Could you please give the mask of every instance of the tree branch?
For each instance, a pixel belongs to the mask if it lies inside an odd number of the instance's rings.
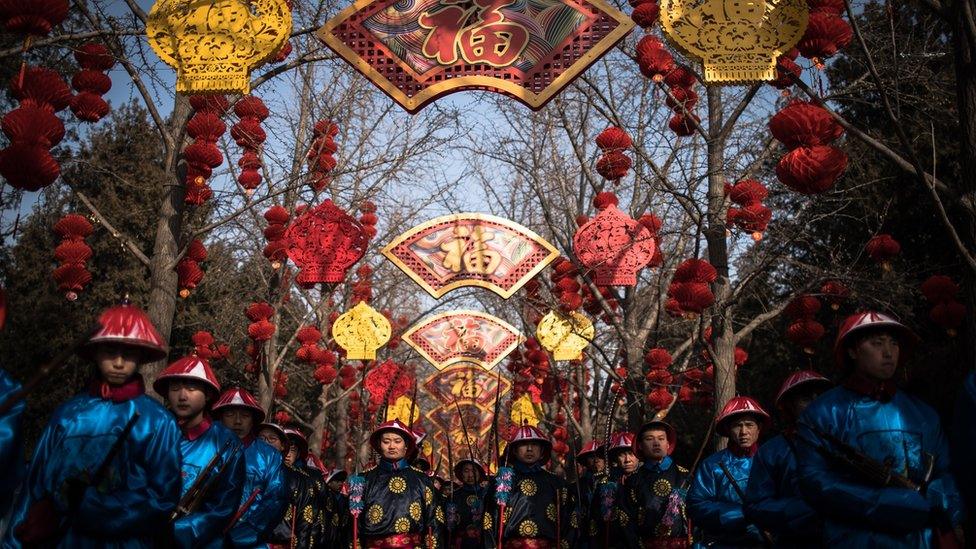
[[[79,199],[89,210],[99,223],[105,227],[114,237],[122,241],[123,245],[138,259],[146,266],[150,267],[150,260],[132,239],[115,228],[100,212],[86,195],[82,191],[74,190]]]

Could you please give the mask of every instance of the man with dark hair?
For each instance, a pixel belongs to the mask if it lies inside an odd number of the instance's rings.
[[[578,518],[564,481],[543,467],[550,460],[552,443],[537,427],[525,424],[518,428],[502,454],[502,468],[496,476],[495,497],[489,496],[485,517],[486,547],[495,547],[501,539],[501,549],[546,549],[575,547],[576,532],[579,527]],[[507,493],[504,512],[499,513],[498,497]],[[509,464],[511,468],[505,474],[512,473],[509,479],[504,478],[503,471]]]
[[[577,502],[577,514],[583,524],[584,531],[579,537],[577,546],[581,549],[597,548],[590,543],[590,537],[598,535],[598,526],[594,521],[599,519],[598,515],[591,517],[591,512],[594,508],[593,500],[596,483],[601,476],[606,474],[606,456],[603,445],[595,439],[585,443],[576,456],[577,478],[575,482],[568,485],[569,492]]]
[[[637,432],[634,441],[634,452],[643,463],[625,482],[626,497],[622,498],[622,509],[629,516],[628,526],[622,532],[626,537],[628,547],[646,549],[682,549],[688,547],[691,538],[690,527],[686,518],[686,503],[688,470],[674,463],[670,457],[675,448],[677,440],[676,430],[669,424],[658,419],[644,424]]]
[[[804,500],[799,491],[795,447],[796,421],[809,404],[821,393],[833,385],[829,380],[817,373],[809,370],[801,370],[790,375],[783,383],[774,401],[785,423],[782,433],[764,443],[759,450],[753,462],[746,491],[745,508],[746,519],[773,535],[776,547],[819,547],[821,543],[821,521],[818,515]]]
[[[700,536],[700,541],[708,547],[760,547],[764,541],[760,530],[745,518],[741,494],[747,483],[754,456],[758,450],[758,441],[761,430],[768,425],[770,415],[751,397],[738,396],[729,400],[716,420],[716,433],[729,438],[727,447],[703,460],[695,473],[687,498],[688,515]]]
[[[845,377],[842,385],[826,392],[806,409],[800,418],[797,447],[801,493],[824,518],[824,541],[827,546],[911,548],[936,546],[938,531],[963,538],[960,526],[963,515],[959,493],[949,470],[948,445],[936,413],[919,399],[897,388],[893,380],[898,369],[903,366],[917,338],[907,327],[888,315],[869,311],[849,316],[841,326],[834,347],[836,364],[844,370]]]
[[[620,529],[630,527],[628,515],[623,511],[621,506],[625,498],[623,485],[626,479],[635,472],[640,464],[634,452],[634,434],[629,432],[616,432],[611,434],[607,452],[607,456],[610,466],[604,473],[596,477],[593,495],[588,513],[589,523],[588,527],[589,547],[607,549],[618,547],[625,541],[619,534]]]
[[[461,483],[460,487],[456,488],[448,505],[448,527],[452,549],[479,549],[484,546],[483,531],[486,491],[482,483],[487,477],[487,472],[482,464],[474,458],[467,458],[459,461],[454,467],[454,474]]]
[[[179,444],[182,472],[182,485],[181,498],[185,499],[192,488],[206,486],[196,501],[183,501],[177,511],[173,525],[173,540],[178,547],[221,547],[225,530],[240,505],[246,477],[243,445],[234,433],[218,422],[213,422],[209,414],[211,406],[220,395],[220,386],[208,362],[193,354],[173,362],[159,374],[153,385],[154,390],[164,397],[184,435]]]

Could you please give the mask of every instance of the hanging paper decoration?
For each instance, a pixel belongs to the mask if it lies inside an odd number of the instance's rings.
[[[389,341],[392,331],[391,323],[381,314],[364,302],[360,302],[351,309],[338,317],[332,327],[332,336],[336,343],[346,351],[346,358],[350,360],[374,360],[378,349]]]
[[[809,11],[809,18],[807,27],[802,37],[796,45],[799,52],[816,64],[819,68],[823,68],[823,61],[849,45],[853,36],[853,31],[850,25],[840,16],[845,8],[845,3],[832,0],[807,0]]]
[[[350,302],[353,306],[360,302],[364,302],[369,303],[372,298],[372,284],[371,280],[372,272],[372,268],[368,265],[363,265],[358,268],[356,272],[358,279],[352,285],[352,294]]]
[[[301,346],[296,350],[295,357],[297,361],[309,364],[314,363],[320,351],[318,344],[322,337],[322,333],[314,326],[307,325],[302,327],[297,331],[296,338]]]
[[[640,72],[646,77],[656,82],[662,82],[665,75],[675,69],[676,65],[672,55],[658,38],[652,35],[646,35],[638,43],[636,47],[636,59]]]
[[[359,220],[363,227],[364,232],[369,240],[371,240],[376,236],[377,232],[376,225],[378,221],[378,217],[375,213],[377,209],[375,204],[370,201],[365,201],[361,208],[361,214]]]
[[[109,106],[102,97],[111,89],[112,82],[107,73],[116,63],[114,58],[104,45],[96,43],[87,43],[79,47],[74,53],[75,58],[82,70],[75,74],[72,80],[72,87],[79,93],[71,99],[71,110],[80,120],[88,122],[96,122],[109,113]]]
[[[845,285],[839,281],[835,280],[828,280],[823,283],[821,287],[821,291],[833,311],[837,311],[842,303],[847,300],[850,294],[850,289]]]
[[[247,95],[238,100],[234,107],[235,114],[239,117],[239,121],[231,128],[231,135],[237,144],[244,152],[238,163],[241,170],[238,180],[246,195],[250,197],[262,180],[260,170],[263,164],[260,157],[263,143],[266,139],[266,133],[260,123],[269,116],[269,110],[261,99],[252,95]]]
[[[510,414],[509,413],[511,425],[522,426],[526,425],[534,427],[538,426],[542,415],[540,411],[532,400],[526,393],[517,398],[512,402]]]
[[[479,213],[462,213],[439,217],[412,228],[397,237],[381,250],[384,255],[433,297],[438,298],[459,287],[474,286],[485,288],[507,299],[558,256],[558,252],[551,244],[529,229],[506,219]]]
[[[761,202],[767,197],[768,192],[763,184],[753,179],[747,179],[727,187],[727,195],[731,201],[741,207],[737,208],[729,206],[727,214],[727,225],[735,226],[744,231],[751,232],[754,241],[760,241],[773,213],[768,207],[764,206]]]
[[[677,267],[668,291],[668,297],[674,300],[673,304],[669,302],[668,306],[680,315],[692,317],[696,316],[714,303],[714,296],[709,285],[717,279],[717,273],[714,267],[706,261],[693,258],[684,261]]]
[[[2,0],[0,4],[0,20],[8,32],[24,35],[28,39],[46,36],[54,27],[58,25],[67,17],[69,6],[68,0]]]
[[[814,318],[821,308],[821,301],[812,295],[802,295],[793,299],[784,310],[784,314],[792,320],[787,329],[786,335],[789,340],[802,349],[805,354],[815,355],[815,347],[825,332],[825,327]]]
[[[327,22],[317,35],[333,50],[409,112],[414,113],[438,98],[457,91],[475,89],[494,91],[514,98],[538,110],[629,33],[634,24],[630,19],[602,0],[540,0],[532,5],[514,2],[503,4],[484,2],[462,6],[451,0],[433,0],[421,3],[406,4],[398,0],[358,0]]]
[[[55,224],[54,230],[62,239],[61,243],[56,247],[54,255],[59,264],[52,275],[58,286],[59,291],[63,292],[68,300],[75,301],[79,294],[92,279],[91,275],[86,268],[86,262],[92,257],[92,250],[85,242],[85,238],[93,232],[93,227],[86,217],[76,214],[67,214]]]
[[[223,157],[216,143],[225,132],[226,126],[222,119],[228,108],[229,104],[225,96],[218,95],[195,95],[190,97],[190,103],[194,110],[194,114],[187,123],[186,132],[195,141],[184,149],[183,154],[187,164],[184,201],[188,204],[198,206],[210,199],[213,193],[207,182],[213,170],[223,163]]]
[[[596,141],[597,146],[602,150],[603,154],[596,164],[597,172],[603,177],[616,185],[628,172],[632,165],[632,159],[623,152],[632,147],[633,143],[630,137],[622,128],[611,126],[606,129],[597,136]]]
[[[276,63],[281,63],[288,57],[293,50],[290,40],[286,40],[282,46],[277,52],[272,59],[271,62]],[[289,11],[293,10],[293,0],[285,0],[285,3]]]
[[[320,119],[313,127],[313,141],[306,156],[309,161],[310,168],[309,183],[314,191],[319,192],[326,188],[331,181],[331,173],[338,164],[333,154],[339,149],[334,139],[339,130],[337,124]]]
[[[289,212],[283,206],[275,205],[265,211],[263,215],[268,223],[267,227],[263,231],[267,244],[263,250],[263,254],[271,263],[272,268],[276,270],[280,268],[282,264],[288,259],[287,250],[288,241],[285,235],[287,228],[287,224],[290,218]]]
[[[661,4],[661,21],[663,34],[680,49],[703,63],[705,83],[740,83],[772,80],[776,77],[775,62],[780,55],[792,48],[803,35],[807,25],[807,8],[805,0],[795,0],[754,2],[714,0],[695,2],[688,0],[663,0]]]
[[[19,106],[4,116],[0,127],[11,142],[0,153],[0,174],[12,187],[27,191],[36,191],[53,183],[60,174],[60,166],[49,151],[62,140],[65,134],[63,123],[55,114],[67,107],[71,99],[71,92],[67,85],[57,73],[49,69],[29,67],[23,70],[22,76],[15,76],[10,85],[11,93],[19,102]]]
[[[649,263],[655,252],[655,242],[648,229],[616,208],[615,200],[609,202],[596,216],[578,229],[573,239],[573,250],[580,263],[592,270],[594,283],[601,286],[634,286],[637,282],[636,273]]]
[[[900,252],[900,244],[889,234],[881,233],[871,238],[865,246],[865,251],[871,259],[880,265],[883,271],[887,272],[891,270],[891,262]]]
[[[274,310],[271,305],[265,302],[258,302],[250,304],[244,313],[251,322],[248,327],[248,336],[253,342],[258,343],[270,340],[276,330],[276,326],[269,320],[274,314]],[[256,358],[261,350],[256,344],[254,350],[255,355],[251,358]]]
[[[191,0],[158,0],[151,8],[146,26],[146,32],[150,46],[163,61],[177,70],[176,92],[192,94],[201,93],[229,93],[245,95],[250,92],[250,72],[274,57],[289,37],[292,25],[291,13],[284,0],[218,0],[202,3]]]
[[[967,310],[966,306],[956,300],[959,292],[959,287],[950,277],[943,275],[933,275],[922,283],[920,290],[932,306],[929,317],[932,321],[946,330],[947,334],[951,337],[955,336],[966,315]]]
[[[583,356],[582,352],[592,340],[595,334],[595,330],[593,324],[586,316],[576,312],[564,315],[551,310],[540,322],[537,327],[536,336],[540,344],[548,350],[556,361],[581,360]]]
[[[368,245],[368,240],[362,226],[357,220],[335,205],[331,200],[327,199],[314,208],[303,212],[286,231],[288,257],[301,269],[296,278],[296,282],[304,287],[310,287],[320,283],[332,284],[342,282],[346,277],[348,269],[362,258]]]
[[[320,384],[327,385],[332,384],[339,375],[335,367],[337,363],[337,355],[333,351],[326,349],[319,349],[314,358],[316,366],[313,376]]]
[[[783,184],[795,191],[804,194],[820,194],[833,187],[836,181],[846,170],[848,159],[843,150],[829,144],[844,134],[844,130],[824,108],[809,102],[794,100],[770,119],[769,127],[774,137],[791,150],[779,162],[776,167],[776,175]]]
[[[191,292],[203,279],[204,273],[198,264],[205,260],[207,256],[207,250],[200,240],[194,238],[189,245],[186,254],[178,263],[176,269],[178,277],[179,295],[183,298],[188,297]]]
[[[364,379],[364,387],[369,394],[370,403],[383,404],[388,397],[388,402],[394,402],[410,392],[416,383],[411,368],[405,365],[398,364],[391,359],[387,359],[367,373]],[[404,421],[408,419],[408,414],[397,418]],[[412,420],[408,424],[413,424]]]
[[[522,335],[513,327],[504,321],[486,313],[458,310],[439,314],[423,319],[410,328],[400,338],[413,348],[426,360],[439,370],[457,363],[469,363],[478,365],[485,369],[489,370],[516,348],[522,340]]]

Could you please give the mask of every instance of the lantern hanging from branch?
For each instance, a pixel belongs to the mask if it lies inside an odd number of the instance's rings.
[[[365,302],[361,302],[338,317],[332,327],[332,336],[336,343],[346,351],[346,358],[350,360],[374,360],[376,356],[376,351],[388,342],[392,333],[392,326],[388,320]]]
[[[317,206],[302,213],[287,230],[286,235],[288,242],[287,255],[301,269],[295,281],[304,287],[310,287],[319,283],[339,283],[345,279],[349,268],[361,259],[369,243],[361,223],[327,199]]]
[[[583,357],[582,352],[587,347],[594,337],[595,331],[593,324],[586,316],[578,312],[573,312],[567,315],[562,314],[555,311],[551,311],[544,316],[537,327],[536,336],[540,344],[548,350],[556,361],[579,360]]]

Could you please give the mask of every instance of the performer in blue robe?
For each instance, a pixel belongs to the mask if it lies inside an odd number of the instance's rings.
[[[23,440],[21,424],[21,416],[25,408],[25,400],[20,400],[0,417],[0,517],[5,517],[10,509],[13,496],[23,480],[25,472],[23,454]],[[4,402],[12,395],[21,389],[21,385],[17,382],[4,370],[0,368],[0,403]]]

